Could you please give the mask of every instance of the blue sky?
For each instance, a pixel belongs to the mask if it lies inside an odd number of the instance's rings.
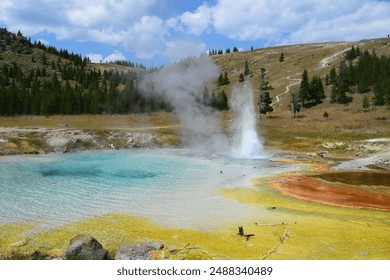
[[[15,32],[19,30],[25,35],[48,44],[90,57],[94,62],[121,59],[142,63],[148,66],[157,66],[179,60],[189,55],[196,55],[209,49],[223,49],[237,47],[244,50],[269,46],[313,42],[336,41],[350,41],[387,36],[390,32],[390,1],[368,0],[349,0],[345,1],[335,0],[210,0],[206,1],[152,0],[69,0],[65,1],[47,0],[0,0],[0,26]]]

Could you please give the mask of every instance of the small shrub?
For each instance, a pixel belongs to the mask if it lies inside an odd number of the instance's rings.
[[[368,111],[370,107],[370,103],[367,96],[364,96],[363,102],[362,105],[364,111],[366,112]]]
[[[325,118],[328,118],[329,116],[329,114],[325,111],[323,114],[324,119]]]

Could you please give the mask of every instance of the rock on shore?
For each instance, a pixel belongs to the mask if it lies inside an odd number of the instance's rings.
[[[115,259],[118,260],[148,260],[152,259],[153,255],[153,251],[160,250],[164,248],[164,244],[157,242],[147,242],[149,243],[144,243],[137,245],[131,245],[129,244],[121,245],[119,249],[116,254]]]
[[[102,247],[102,245],[94,238],[90,236],[84,235],[78,235],[71,239],[70,244],[65,253],[66,259],[71,260],[105,260],[109,259],[108,251]]]

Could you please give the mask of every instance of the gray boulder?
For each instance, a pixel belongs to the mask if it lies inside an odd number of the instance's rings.
[[[84,235],[78,235],[71,239],[70,244],[65,253],[66,259],[71,260],[105,260],[109,259],[108,251],[102,247],[102,245],[94,238],[90,236]]]
[[[118,260],[148,260],[152,259],[152,251],[155,250],[160,250],[165,246],[161,243],[157,242],[146,242],[148,243],[144,243],[137,245],[124,244],[120,245],[119,249],[116,254],[115,259]]]

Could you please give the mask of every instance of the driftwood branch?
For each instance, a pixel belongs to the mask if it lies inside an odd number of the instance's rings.
[[[164,258],[168,259],[171,256],[176,254],[181,251],[187,250],[190,251],[188,250],[202,249],[199,247],[187,247],[191,244],[189,243],[187,243],[184,247],[179,249],[175,249],[169,250],[169,255],[168,255]]]
[[[261,223],[255,222],[255,225],[260,226],[284,226],[289,224],[283,222],[279,223]]]
[[[261,255],[261,259],[263,260],[267,259],[270,255],[276,252],[279,247],[280,246],[285,243],[288,239],[289,235],[288,236],[289,229],[287,228],[285,228],[285,230],[282,236],[279,236],[278,234],[279,239],[279,243],[270,250],[267,252]]]

